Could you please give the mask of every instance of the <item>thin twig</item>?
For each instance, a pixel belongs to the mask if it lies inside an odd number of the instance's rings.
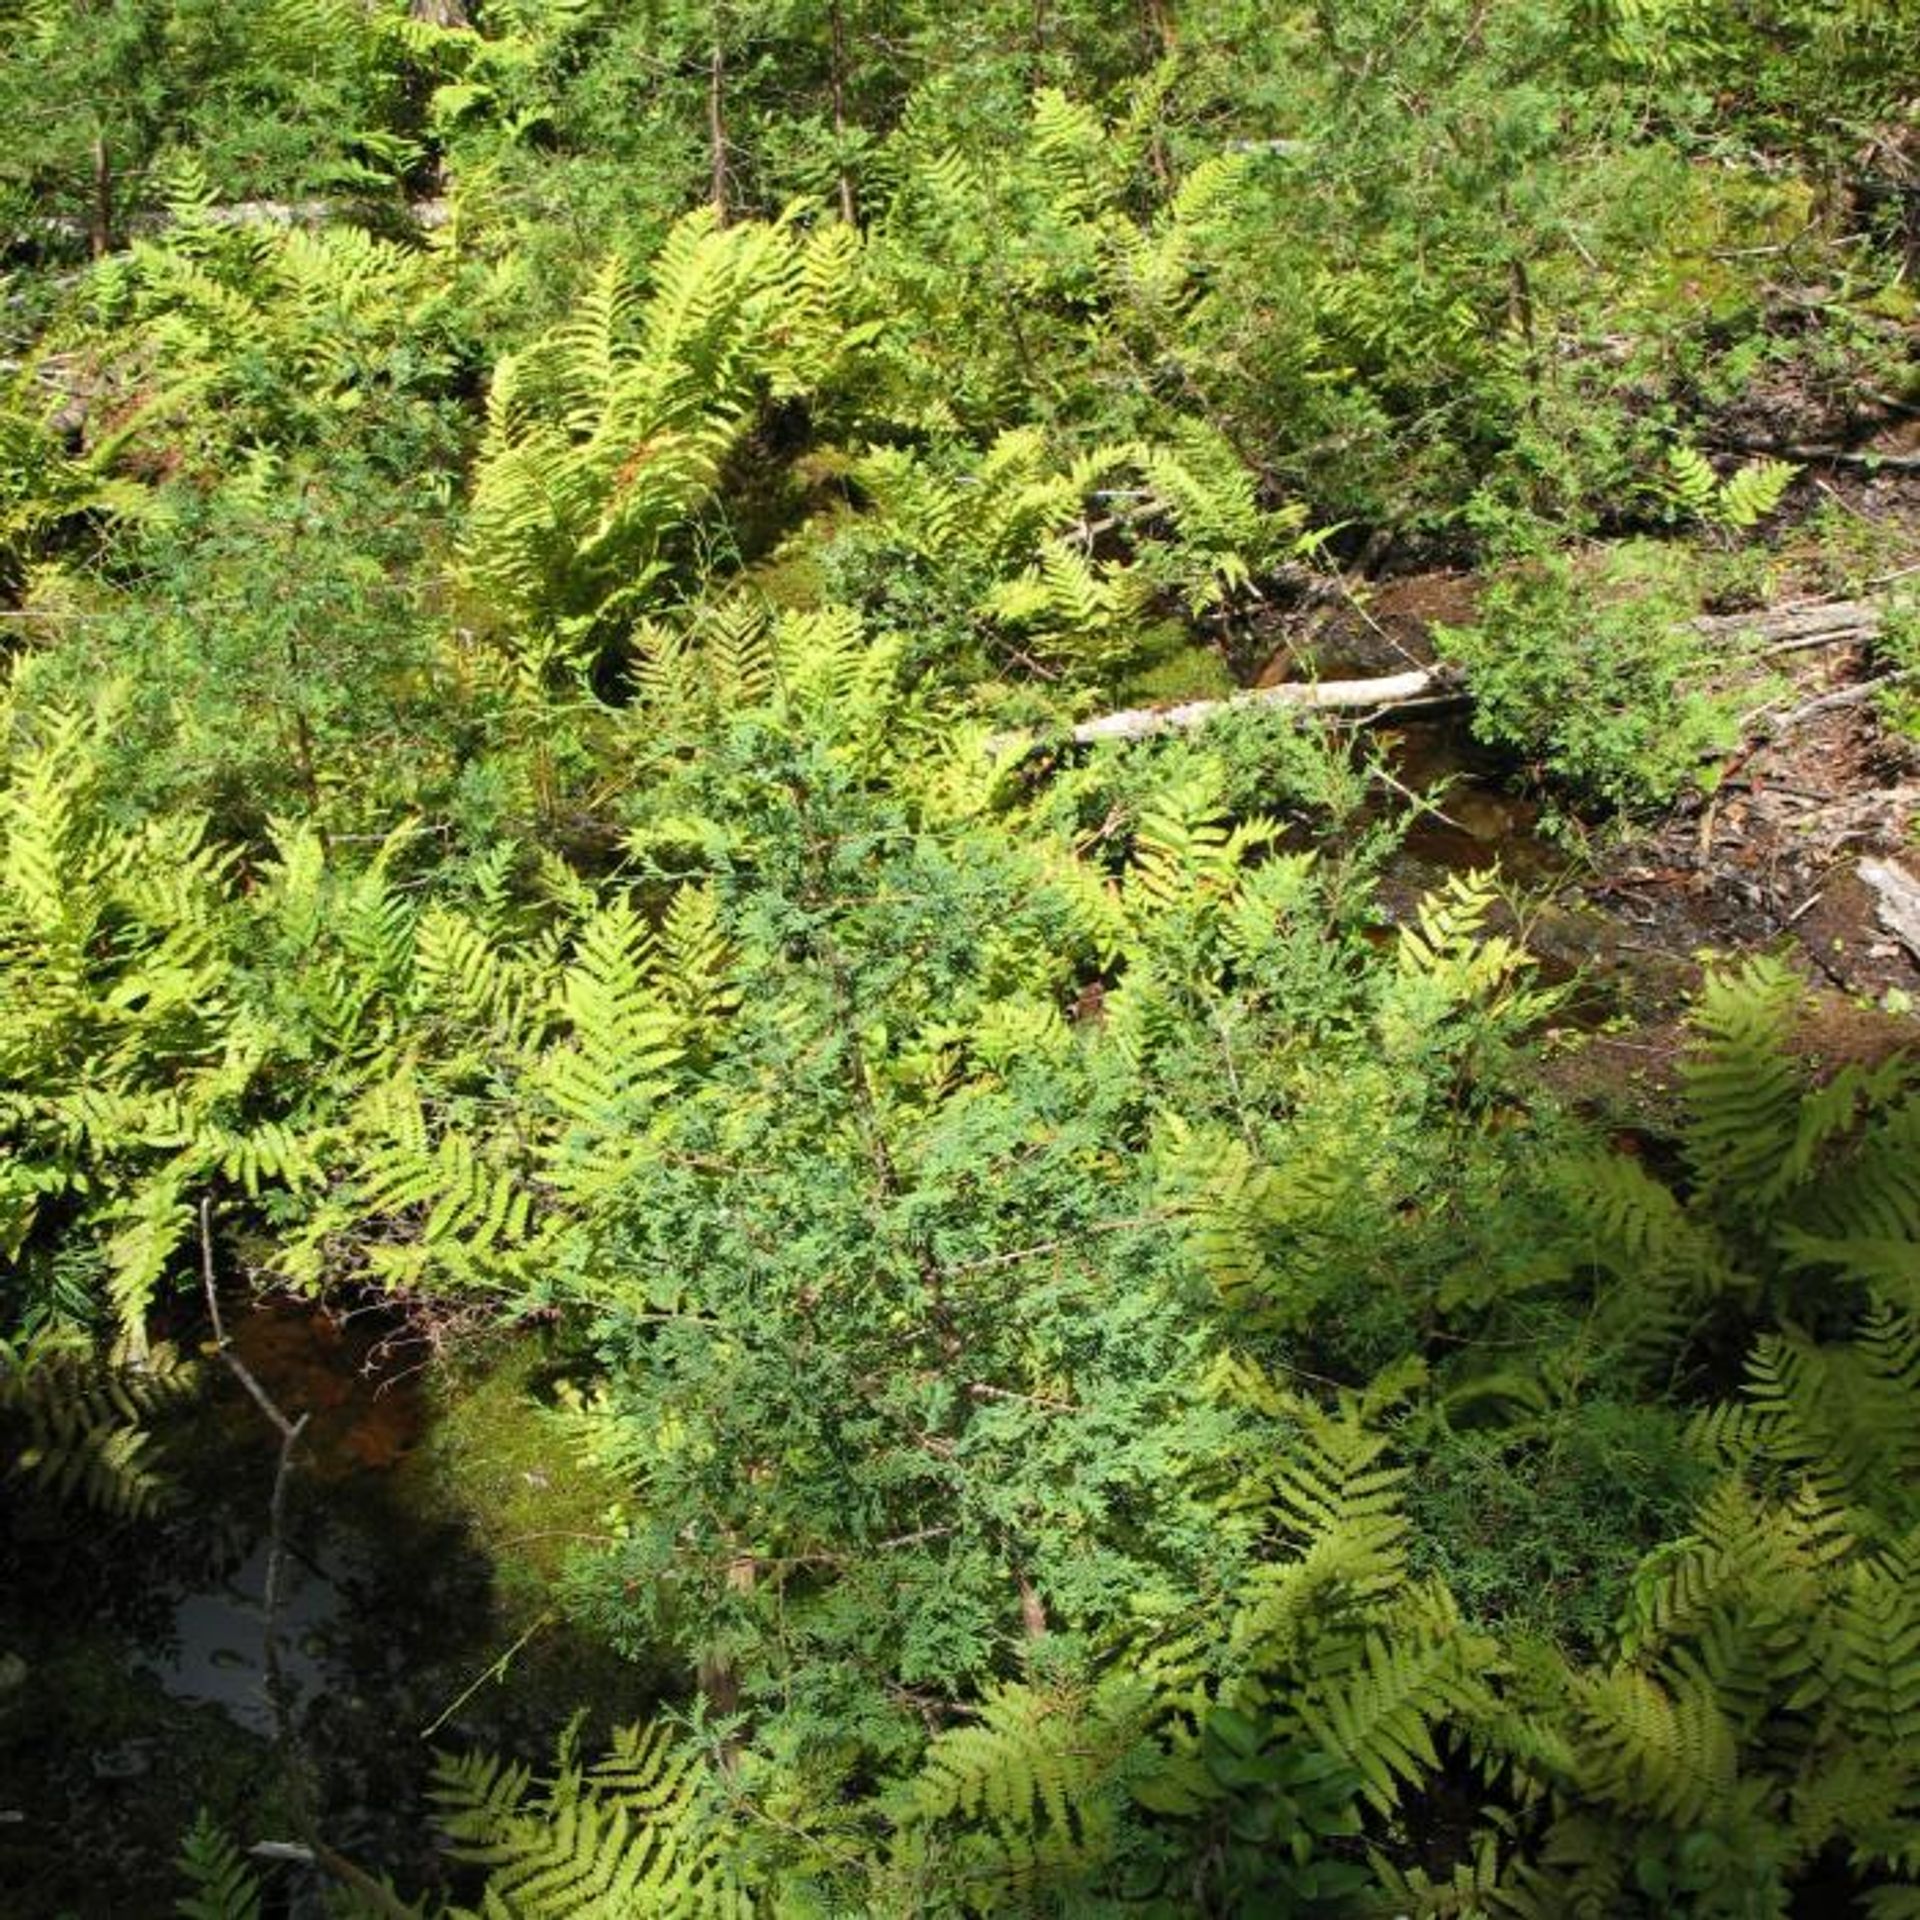
[[[274,1718],[276,1744],[283,1752],[299,1758],[280,1658],[279,1618],[287,1550],[285,1535],[285,1506],[293,1459],[310,1417],[306,1412],[291,1421],[230,1346],[220,1310],[211,1231],[211,1200],[202,1196],[199,1215],[203,1283],[219,1356],[281,1436],[269,1505],[268,1552],[263,1591],[263,1644],[266,1687]]]
[[[298,1431],[297,1426],[289,1421],[247,1366],[231,1348],[224,1326],[218,1297],[211,1232],[211,1201],[203,1196],[200,1207],[200,1234],[203,1283],[215,1339],[215,1347],[223,1361],[286,1442]]]
[[[556,1621],[557,1615],[549,1609],[542,1612],[522,1634],[447,1705],[420,1733],[419,1738],[428,1739],[490,1680],[503,1677],[513,1658],[528,1645],[537,1634]]]
[[[1776,735],[1830,712],[1846,709],[1872,700],[1884,689],[1920,678],[1920,669],[1903,669],[1856,685],[1822,695],[1767,721],[1770,732]]]

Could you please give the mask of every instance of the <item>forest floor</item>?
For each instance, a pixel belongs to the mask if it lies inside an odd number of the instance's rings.
[[[1584,1043],[1557,1061],[1554,1076],[1569,1092],[1609,1104],[1621,1094],[1661,1109],[1674,1086],[1685,1009],[1709,957],[1766,950],[1790,957],[1816,989],[1802,1044],[1823,1065],[1876,1058],[1912,1040],[1920,990],[1920,949],[1869,877],[1888,868],[1920,885],[1920,746],[1887,723],[1867,684],[1878,673],[1871,640],[1849,639],[1751,659],[1756,708],[1742,744],[1660,816],[1621,828],[1541,832],[1542,804],[1525,768],[1473,747],[1466,716],[1408,724],[1392,745],[1396,776],[1439,807],[1412,827],[1406,874],[1388,877],[1386,904],[1407,906],[1441,872],[1497,863],[1528,905],[1524,933],[1551,973],[1582,977]],[[1310,671],[1324,677],[1383,675],[1436,662],[1435,628],[1473,621],[1481,583],[1467,572],[1425,570],[1317,591],[1276,626],[1279,643],[1255,682],[1265,687]],[[1825,500],[1871,535],[1880,570],[1862,584],[1867,597],[1920,578],[1920,474],[1832,465],[1805,475],[1802,498]],[[1767,603],[1790,607],[1841,597],[1823,553],[1785,530]],[[1898,440],[1920,443],[1920,422]]]

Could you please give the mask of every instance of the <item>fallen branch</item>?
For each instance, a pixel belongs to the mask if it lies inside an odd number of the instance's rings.
[[[1775,737],[1823,715],[1869,702],[1886,688],[1908,682],[1920,676],[1920,670],[1907,669],[1819,696],[1778,716],[1768,717],[1763,711],[1747,717],[1749,722],[1764,722],[1769,734]]]
[[[1884,607],[1866,599],[1822,602],[1727,615],[1703,616],[1691,622],[1693,629],[1709,639],[1748,637],[1771,643],[1766,652],[1783,652],[1844,637],[1871,638],[1881,629]]]
[[[1442,664],[1369,679],[1289,682],[1213,700],[1194,701],[1168,707],[1128,709],[1082,721],[1060,737],[1076,745],[1132,740],[1201,727],[1221,712],[1249,707],[1351,715],[1358,726],[1458,704],[1471,698],[1471,691],[1454,667]],[[1883,606],[1870,600],[1843,600],[1728,615],[1701,616],[1689,624],[1706,639],[1763,641],[1760,658],[1844,640],[1870,640],[1883,623]],[[990,735],[985,747],[991,755],[1038,744],[1050,736],[1036,729]],[[1890,683],[1884,678],[1832,702],[1841,706],[1869,698],[1873,688]],[[1794,725],[1826,707],[1810,707],[1786,716],[1778,725]]]
[[[1413,705],[1448,704],[1466,696],[1451,668],[1435,667],[1368,679],[1286,683],[1218,699],[1190,702],[1170,707],[1129,709],[1100,716],[1072,727],[1064,737],[1076,745],[1087,745],[1109,740],[1133,740],[1168,732],[1195,729],[1226,710],[1277,709],[1298,712],[1349,712],[1384,718]],[[997,754],[1019,746],[1036,744],[1041,737],[1030,730],[993,735],[986,743],[988,752]]]
[[[1717,443],[1731,451],[1786,459],[1805,464],[1828,464],[1898,472],[1920,471],[1920,454],[1888,453],[1823,444],[1810,444],[1738,438]]]
[[[360,211],[370,205],[387,205],[370,197],[358,201],[350,198],[314,198],[292,201],[264,198],[214,205],[199,212],[193,217],[215,228],[243,229],[301,226],[317,228],[333,218]],[[32,239],[72,242],[89,240],[90,223],[61,216],[49,216],[28,222],[7,236],[4,245],[11,250]],[[432,231],[447,224],[452,214],[446,198],[431,197],[394,203],[421,231]],[[163,210],[151,209],[133,216],[126,224],[126,231],[135,238],[158,234],[180,223],[177,217]]]

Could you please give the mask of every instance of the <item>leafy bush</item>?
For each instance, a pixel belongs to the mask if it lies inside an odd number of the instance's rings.
[[[1613,808],[1630,809],[1665,801],[1697,778],[1704,759],[1735,744],[1735,701],[1712,690],[1713,659],[1687,623],[1694,609],[1681,572],[1657,550],[1636,546],[1608,554],[1589,566],[1559,554],[1523,564],[1488,589],[1473,627],[1441,629],[1439,643],[1465,670],[1474,689],[1476,734],[1490,743],[1515,749],[1536,769]]]

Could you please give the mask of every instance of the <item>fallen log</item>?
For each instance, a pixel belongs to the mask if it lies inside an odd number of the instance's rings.
[[[1035,729],[990,736],[986,748],[992,754],[1055,737],[1079,745],[1132,740],[1200,727],[1221,712],[1249,707],[1357,715],[1361,724],[1470,700],[1470,690],[1456,669],[1444,664],[1366,679],[1287,682],[1218,699],[1118,711],[1081,722],[1057,737]],[[1763,641],[1762,654],[1790,651],[1838,639],[1872,639],[1881,628],[1883,607],[1873,601],[1849,600],[1806,604],[1731,615],[1702,616],[1689,623],[1706,639],[1731,641],[1743,639]],[[1863,690],[1850,690],[1841,705],[1866,700],[1883,681]],[[1811,715],[1811,708],[1788,717],[1795,723]]]
[[[1769,643],[1768,651],[1791,651],[1797,647],[1843,637],[1871,638],[1879,631],[1883,610],[1879,603],[1863,600],[1845,600],[1806,604],[1744,613],[1700,617],[1691,623],[1695,630],[1710,639],[1754,638]]]
[[[1871,471],[1907,472],[1920,471],[1920,454],[1903,452],[1877,452],[1872,449],[1828,444],[1815,444],[1748,438],[1732,438],[1716,443],[1730,450],[1792,460],[1803,465],[1819,464],[1855,467]]]
[[[360,213],[384,202],[334,197],[287,201],[266,198],[212,205],[197,215],[209,226],[228,229],[318,227],[332,220]],[[62,216],[49,216],[31,221],[9,233],[0,244],[0,251],[8,251],[39,241],[70,243],[90,240],[90,223]],[[432,231],[448,224],[451,217],[450,202],[442,196],[393,203],[394,210],[404,214],[420,231]],[[148,209],[134,215],[124,225],[134,239],[162,234],[179,222],[163,209]]]
[[[1450,668],[1439,666],[1366,679],[1291,682],[1216,699],[1189,702],[1167,707],[1129,709],[1103,715],[1077,724],[1060,736],[1079,746],[1110,740],[1126,741],[1196,728],[1228,710],[1259,709],[1357,714],[1365,720],[1389,718],[1406,711],[1456,703],[1465,697],[1464,685]],[[1029,730],[993,735],[986,744],[991,754],[1039,742],[1047,736]]]

